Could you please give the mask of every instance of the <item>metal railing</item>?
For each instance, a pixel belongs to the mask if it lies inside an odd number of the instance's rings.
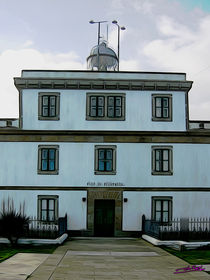
[[[210,238],[210,218],[176,218],[167,223],[162,223],[159,221],[150,220],[145,218],[145,214],[142,217],[142,232],[149,235],[159,239],[162,240],[209,240]]]
[[[29,224],[26,230],[25,231],[25,237],[32,238],[56,238],[60,236],[64,233],[67,232],[67,215],[64,216],[66,217],[60,217],[58,220],[50,222],[51,221],[45,221],[39,220],[35,217],[30,219],[29,222]]]

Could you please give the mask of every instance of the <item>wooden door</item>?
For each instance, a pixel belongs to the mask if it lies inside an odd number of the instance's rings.
[[[97,236],[101,236],[105,237],[114,236],[114,232],[115,214],[115,200],[95,200],[94,222],[94,235]]]

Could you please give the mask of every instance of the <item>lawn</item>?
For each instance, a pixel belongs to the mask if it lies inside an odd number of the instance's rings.
[[[57,245],[44,245],[38,246],[26,245],[22,245],[15,247],[11,247],[10,245],[6,245],[0,244],[0,262],[1,262],[14,255],[17,253],[41,253],[50,254],[54,252],[54,250],[59,246]]]
[[[172,254],[184,260],[190,264],[196,265],[203,264],[210,264],[210,247],[203,247],[199,249],[190,250],[182,251],[177,251],[171,248],[166,247],[162,247],[163,249]]]

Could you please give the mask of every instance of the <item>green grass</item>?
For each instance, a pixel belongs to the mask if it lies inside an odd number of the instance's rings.
[[[196,265],[203,264],[210,264],[210,247],[206,248],[182,251],[177,251],[171,248],[166,247],[162,247],[163,249],[172,254],[184,260],[190,264]]]
[[[14,248],[9,245],[4,245],[0,244],[0,262],[1,262],[16,254],[17,253],[39,253],[52,254],[54,251],[58,246],[59,245],[43,245],[39,246],[25,245],[20,245]]]

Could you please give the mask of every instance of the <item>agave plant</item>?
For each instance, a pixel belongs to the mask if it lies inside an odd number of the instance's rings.
[[[0,214],[0,236],[7,238],[10,242],[12,246],[17,245],[17,242],[19,238],[23,235],[29,223],[29,217],[26,216],[24,212],[24,204],[20,206],[20,210],[16,211],[14,208],[14,204],[12,200],[8,199],[7,207],[5,201],[3,201],[2,206],[2,210]]]

